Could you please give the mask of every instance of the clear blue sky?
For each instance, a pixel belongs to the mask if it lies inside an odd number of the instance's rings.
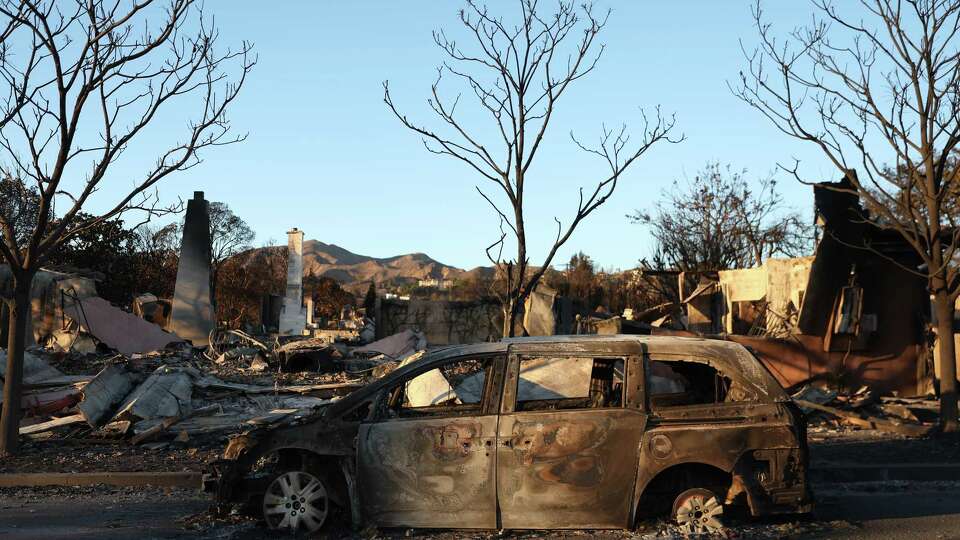
[[[382,81],[388,78],[396,101],[412,118],[430,120],[423,105],[442,55],[432,42],[431,29],[457,27],[458,1],[367,1],[341,2],[207,2],[207,10],[215,13],[224,43],[253,40],[260,59],[230,117],[238,130],[250,132],[246,143],[207,151],[202,165],[165,181],[160,188],[164,199],[188,198],[194,190],[204,190],[209,200],[224,201],[256,230],[258,244],[270,239],[285,242],[285,230],[296,225],[313,238],[368,255],[383,256],[420,251],[448,264],[467,268],[488,263],[482,249],[496,238],[497,220],[475,190],[476,174],[457,161],[427,153],[416,135],[401,126],[382,103]],[[735,82],[744,62],[738,40],[755,41],[749,1],[674,1],[598,2],[598,8],[612,7],[613,13],[601,39],[608,47],[596,71],[574,85],[564,97],[528,184],[528,222],[535,265],[554,235],[553,215],[566,221],[573,212],[579,185],[591,185],[604,170],[599,162],[577,151],[567,135],[571,129],[585,139],[597,136],[602,122],[640,127],[639,106],[677,113],[677,130],[688,137],[682,144],[654,146],[629,172],[611,201],[584,222],[554,262],[563,263],[574,251],[583,250],[603,267],[631,268],[651,248],[645,228],[630,224],[624,215],[636,208],[650,208],[662,188],[676,178],[693,174],[709,160],[718,160],[760,175],[797,156],[810,180],[833,179],[838,175],[814,149],[785,136],[728,91],[727,81]],[[803,2],[769,2],[765,13],[783,31],[807,19],[812,9]],[[812,190],[781,174],[780,186],[792,206],[809,216]],[[496,0],[489,6],[505,13],[516,10],[516,2]]]

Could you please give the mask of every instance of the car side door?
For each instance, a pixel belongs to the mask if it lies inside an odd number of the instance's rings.
[[[510,354],[505,381],[498,434],[497,487],[502,527],[524,529],[551,528],[616,528],[630,525],[641,438],[645,427],[646,415],[638,404],[643,402],[628,386],[642,383],[642,367],[637,358],[630,355],[546,351]]]
[[[358,454],[359,490],[362,511],[366,520],[378,526],[447,528],[496,528],[495,446],[500,386],[505,360],[503,355],[457,357],[428,365],[383,390],[370,420],[361,424],[358,436]]]

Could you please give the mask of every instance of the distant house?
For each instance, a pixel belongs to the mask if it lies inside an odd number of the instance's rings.
[[[418,287],[425,288],[433,288],[443,290],[450,289],[453,285],[453,280],[447,279],[427,278],[429,279],[422,279],[418,280]]]

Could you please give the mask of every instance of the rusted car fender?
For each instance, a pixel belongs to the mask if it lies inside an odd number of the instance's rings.
[[[753,516],[769,513],[786,512],[805,512],[812,509],[807,488],[803,480],[790,477],[800,473],[790,468],[788,461],[799,457],[799,449],[790,447],[761,449],[743,448],[735,454],[723,453],[678,459],[657,459],[653,454],[658,451],[665,452],[663,445],[668,444],[658,439],[656,431],[644,437],[643,448],[638,464],[638,474],[633,498],[634,502],[632,524],[643,509],[639,507],[646,491],[653,481],[666,471],[686,466],[706,466],[729,476],[730,484],[726,493],[719,493],[724,499],[723,503],[731,503],[742,495]],[[771,489],[796,498],[796,503],[783,507],[772,500],[767,490]],[[758,464],[769,464],[768,477],[763,480],[768,484],[764,487],[757,478]]]
[[[263,439],[248,435],[242,435],[235,438],[230,441],[224,453],[224,459],[237,461],[238,466],[251,465],[262,457],[281,450],[302,450],[311,452],[318,455],[337,456],[348,456],[353,454],[353,447],[335,437],[322,439],[297,436],[284,437],[279,433],[274,433]]]
[[[273,430],[265,429],[254,430],[237,436],[230,440],[222,458],[212,463],[209,468],[213,469],[211,477],[216,479],[215,486],[211,486],[211,491],[215,491],[218,503],[228,503],[236,500],[234,490],[243,477],[253,468],[259,459],[270,454],[286,450],[306,451],[322,459],[326,458],[337,462],[339,472],[345,476],[350,498],[354,499],[353,464],[355,433],[347,426],[332,426],[319,421],[305,424],[292,425]]]

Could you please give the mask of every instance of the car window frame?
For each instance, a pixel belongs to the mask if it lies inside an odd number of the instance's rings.
[[[500,387],[503,379],[502,375],[506,356],[505,352],[487,352],[476,354],[466,354],[450,357],[426,364],[381,388],[375,401],[375,406],[365,423],[372,423],[432,419],[449,419],[462,418],[466,416],[487,416],[496,413],[499,403],[496,398],[500,395]],[[478,360],[489,359],[490,363],[481,398],[479,412],[475,415],[448,415],[404,416],[391,417],[387,413],[391,393],[401,385],[404,385],[423,374],[447,365],[467,360]]]
[[[639,408],[632,401],[629,386],[635,375],[633,367],[637,356],[620,352],[616,353],[600,351],[562,351],[545,349],[547,350],[533,350],[511,351],[507,360],[501,400],[500,414],[521,413],[557,413],[567,411],[608,411]],[[524,358],[539,357],[545,356],[554,357],[587,357],[593,360],[619,360],[623,362],[623,374],[624,380],[622,385],[620,405],[616,407],[596,407],[523,410],[516,410],[520,377],[520,363]],[[642,392],[642,387],[638,382],[638,391]]]
[[[697,354],[688,354],[668,353],[646,350],[640,359],[642,370],[644,394],[644,407],[651,412],[658,410],[676,410],[688,408],[736,405],[740,406],[754,404],[759,402],[755,394],[752,399],[727,401],[716,401],[716,397],[712,403],[701,403],[674,405],[662,405],[654,409],[651,402],[654,396],[650,393],[650,362],[664,362],[668,364],[678,362],[686,362],[702,364],[715,370],[716,374],[725,377],[730,380],[731,387],[739,381],[735,376],[724,372],[717,366],[717,362],[710,357]],[[752,391],[747,384],[747,391]]]

